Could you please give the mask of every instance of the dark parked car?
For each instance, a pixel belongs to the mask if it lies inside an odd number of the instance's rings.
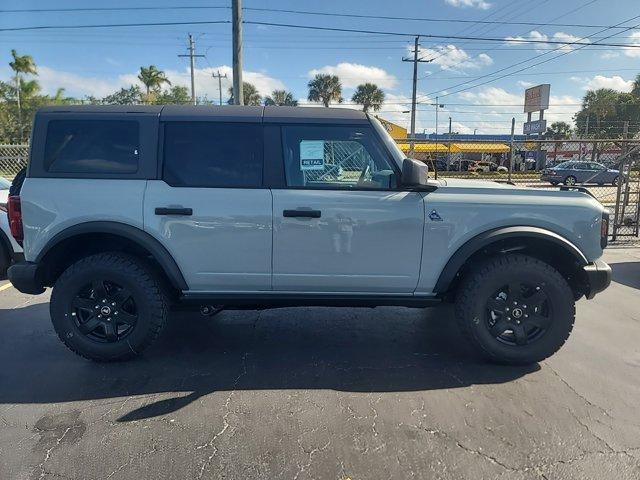
[[[600,163],[581,161],[569,161],[560,164],[554,167],[545,169],[542,173],[541,178],[542,181],[547,181],[554,185],[561,183],[568,185],[584,184],[588,183],[601,185],[608,184],[617,185],[619,180],[624,177],[620,174],[619,170],[609,169]]]

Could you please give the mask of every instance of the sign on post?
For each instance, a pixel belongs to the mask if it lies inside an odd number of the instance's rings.
[[[527,135],[531,134],[544,133],[547,127],[547,121],[543,119],[544,120],[536,120],[523,123],[523,134]]]
[[[524,113],[534,112],[549,109],[550,84],[537,85],[526,90],[525,94]]]

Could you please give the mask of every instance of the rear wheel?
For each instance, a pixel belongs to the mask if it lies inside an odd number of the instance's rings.
[[[513,364],[528,364],[543,360],[557,351],[566,341],[572,329],[575,316],[574,295],[566,280],[551,266],[535,258],[519,254],[510,254],[492,258],[481,265],[466,277],[459,288],[456,306],[456,318],[463,333],[483,355],[494,361]]]
[[[620,181],[620,177],[618,176],[616,176],[612,182],[613,187],[614,186],[617,186]]]
[[[54,286],[50,304],[52,321],[59,338],[74,352],[86,358],[101,361],[123,360],[136,356],[153,343],[163,329],[167,314],[167,301],[154,274],[137,258],[119,253],[100,253],[83,259],[70,266],[60,277]]]
[[[576,185],[577,181],[576,177],[569,175],[571,176],[567,176],[564,180],[564,184],[568,186],[572,186]]]

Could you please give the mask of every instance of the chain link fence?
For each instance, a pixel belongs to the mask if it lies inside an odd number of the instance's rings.
[[[506,182],[533,188],[557,188],[561,186],[585,188],[599,201],[611,211],[610,234],[614,240],[620,237],[638,237],[640,232],[640,140],[613,140],[574,139],[558,141],[548,140],[533,140],[510,142],[484,141],[416,141],[412,144],[402,141],[400,146],[407,154],[428,164],[433,176],[440,178],[460,178]],[[346,141],[324,142],[324,163],[322,167],[303,171],[306,182],[336,181],[355,182],[367,165],[374,174],[375,162],[359,143]],[[29,145],[0,145],[0,175],[10,180],[28,163]]]
[[[29,145],[4,145],[0,144],[0,175],[8,180],[12,180],[21,169],[27,166],[29,151]]]
[[[400,144],[401,149],[414,158],[425,161],[429,166],[432,175],[438,178],[459,178],[507,182],[527,187],[544,189],[561,187],[584,188],[611,211],[610,236],[614,239],[627,236],[638,236],[640,220],[640,140],[616,140],[573,139],[569,140],[532,140],[508,142],[455,140],[445,141],[416,141],[411,144],[404,140]]]

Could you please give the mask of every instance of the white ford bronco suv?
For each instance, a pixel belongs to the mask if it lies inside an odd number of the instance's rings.
[[[222,308],[249,309],[288,306],[382,306],[426,307],[453,300],[461,333],[486,357],[504,363],[528,363],[542,360],[561,348],[573,328],[577,298],[591,298],[610,284],[611,269],[600,259],[607,240],[608,214],[599,202],[580,188],[530,189],[492,182],[428,179],[426,164],[405,158],[379,122],[365,113],[348,109],[281,107],[142,106],[61,106],[41,109],[35,117],[29,166],[17,181],[7,209],[13,235],[24,247],[25,260],[10,267],[9,278],[17,290],[36,295],[53,286],[49,308],[56,333],[71,350],[92,360],[116,360],[136,356],[160,335],[171,307],[189,306],[209,312]]]

